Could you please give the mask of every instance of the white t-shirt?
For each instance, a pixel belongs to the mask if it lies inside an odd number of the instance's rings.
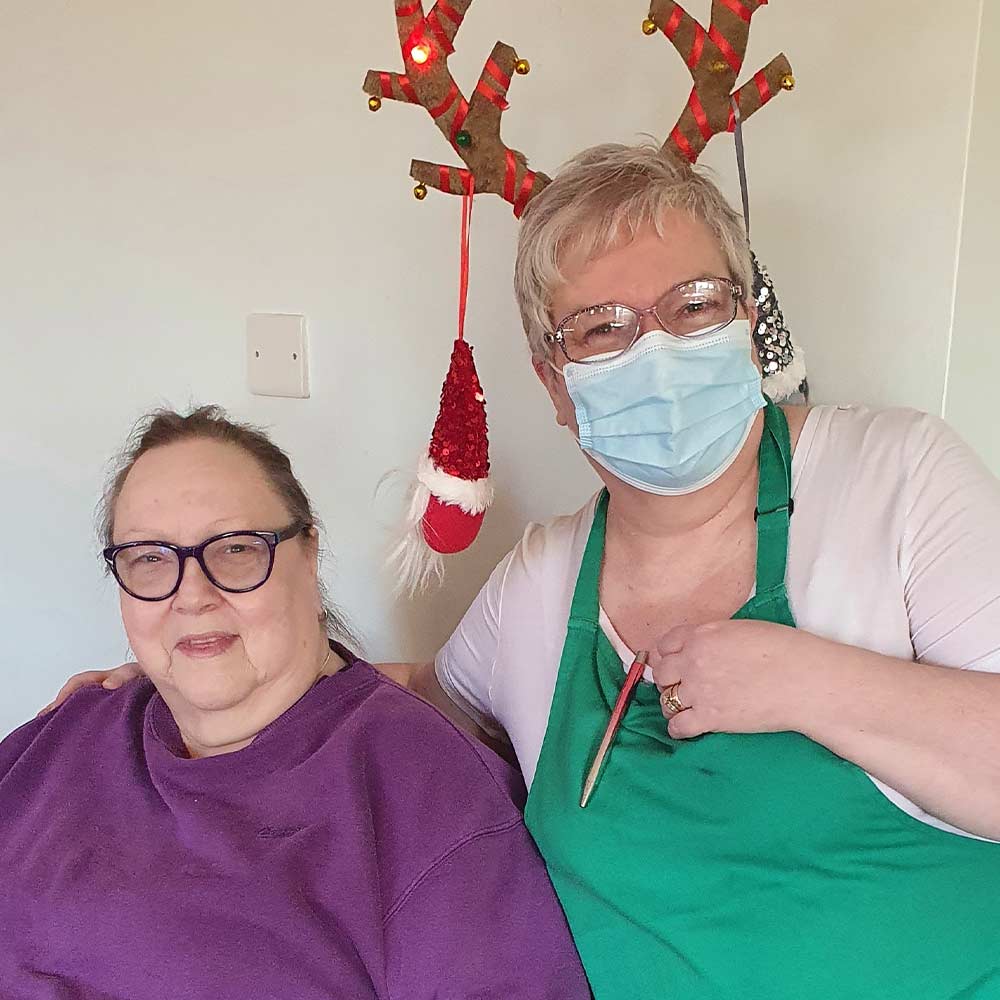
[[[791,519],[786,583],[790,606],[798,627],[822,637],[899,658],[964,669],[1000,672],[1000,483],[942,420],[915,411],[819,406],[807,415],[793,458],[791,483],[796,509]],[[595,508],[596,496],[577,513],[527,527],[521,540],[497,567],[436,659],[436,674],[445,691],[486,729],[507,731],[530,789],[545,732],[565,638],[570,605]],[[965,833],[928,814],[892,788],[872,779],[889,799],[914,817],[948,831]],[[601,625],[628,668],[633,658],[602,610]]]

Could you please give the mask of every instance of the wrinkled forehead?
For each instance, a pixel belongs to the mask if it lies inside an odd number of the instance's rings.
[[[284,526],[290,515],[255,458],[237,446],[208,440],[194,440],[174,443],[153,449],[139,458],[128,473],[113,512],[115,541],[128,540],[125,536],[140,535],[192,545],[210,534],[242,527],[273,530]]]

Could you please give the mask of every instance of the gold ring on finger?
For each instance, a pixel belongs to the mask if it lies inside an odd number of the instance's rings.
[[[677,693],[682,682],[678,681],[664,688],[660,695],[660,701],[663,712],[670,718],[684,711],[688,708],[678,699]]]

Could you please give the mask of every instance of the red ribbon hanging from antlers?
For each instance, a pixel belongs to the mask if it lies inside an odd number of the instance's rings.
[[[460,275],[458,312],[458,340],[464,340],[470,268],[470,238],[471,220],[475,185],[473,176],[470,172],[466,192],[462,196],[462,212],[460,254]]]

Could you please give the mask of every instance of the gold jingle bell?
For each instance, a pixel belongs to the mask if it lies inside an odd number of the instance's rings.
[[[794,89],[796,82],[794,75],[790,73],[782,75],[780,82],[781,87],[786,91],[790,91]]]
[[[647,17],[642,24],[642,30],[645,35],[650,36],[656,33],[658,29],[655,21],[651,17]]]
[[[413,192],[414,197],[419,201],[423,201],[427,197],[428,189],[422,182],[414,187]]]
[[[518,59],[515,65],[515,72],[520,75],[527,75],[530,71],[531,67],[529,61],[526,59]]]
[[[368,105],[370,111],[375,112],[379,111],[382,106],[382,99],[376,95],[369,98]]]

